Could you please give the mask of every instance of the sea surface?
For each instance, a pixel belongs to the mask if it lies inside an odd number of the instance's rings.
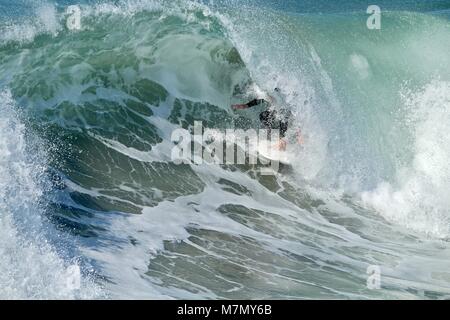
[[[450,0],[380,0],[192,1],[184,0],[74,1],[0,1],[0,299],[185,299],[450,299]],[[229,105],[251,100],[260,92],[269,92],[280,87],[285,105],[293,113],[292,121],[304,134],[304,145],[290,166],[282,166],[276,175],[260,175],[260,165],[176,164],[171,157],[173,129],[192,129],[195,120],[210,128],[258,128],[261,107],[233,112]],[[381,29],[368,29],[366,8],[373,3],[381,8]],[[75,5],[80,15],[79,27],[67,26],[69,5]]]

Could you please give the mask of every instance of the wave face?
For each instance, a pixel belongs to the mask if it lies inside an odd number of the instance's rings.
[[[13,5],[0,3],[0,133],[0,256],[0,298],[288,298],[350,298],[355,299],[448,298],[450,293],[450,205],[447,194],[450,189],[450,31],[448,2],[436,1],[390,1],[379,31],[367,30],[365,8],[358,8],[358,1],[348,1],[340,8],[325,1],[305,2],[246,2],[236,11],[236,1],[219,1],[212,4],[187,1],[152,1],[80,2],[81,30],[67,30],[66,2],[52,3],[25,0]],[[275,176],[262,176],[255,166],[177,165],[171,161],[171,132],[178,128],[191,129],[196,120],[213,129],[258,127],[258,110],[233,114],[228,105],[252,98],[257,90],[269,91],[276,87],[282,88],[284,102],[305,134],[306,144],[292,166]],[[381,290],[367,288],[368,266],[381,267]],[[81,269],[80,287],[67,287],[68,273],[74,265]]]

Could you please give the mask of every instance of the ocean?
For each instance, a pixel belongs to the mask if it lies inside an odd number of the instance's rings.
[[[450,0],[379,0],[379,28],[369,28],[367,21],[375,13],[366,11],[372,2],[360,0],[324,1],[150,0],[82,1],[0,0],[0,299],[450,299]],[[195,121],[201,121],[204,127],[221,130],[259,128],[259,107],[234,112],[229,105],[252,100],[261,92],[271,92],[275,88],[281,88],[284,107],[291,111],[292,121],[305,137],[301,151],[294,155],[290,165],[281,165],[280,171],[271,175],[260,174],[261,164],[222,164],[176,163],[171,156],[174,145],[170,135],[177,129],[192,130]]]

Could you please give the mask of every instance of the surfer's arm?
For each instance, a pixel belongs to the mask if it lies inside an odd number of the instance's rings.
[[[263,99],[255,99],[245,104],[240,104],[232,105],[232,108],[235,110],[242,109],[246,109],[263,103],[267,101]]]

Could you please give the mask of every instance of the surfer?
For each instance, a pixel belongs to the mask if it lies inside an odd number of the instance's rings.
[[[289,122],[293,116],[291,111],[285,108],[277,110],[273,107],[281,99],[277,99],[273,96],[267,94],[266,99],[262,98],[253,100],[245,104],[238,104],[232,105],[232,110],[238,110],[250,108],[264,103],[268,105],[268,109],[260,113],[259,118],[264,128],[268,129],[270,135],[271,129],[279,129],[280,139],[277,145],[277,149],[281,151],[285,151],[287,146],[286,135],[289,126]],[[300,128],[296,133],[297,141],[299,144],[303,144],[303,139]],[[275,96],[279,96],[280,92],[279,87],[274,89]]]

